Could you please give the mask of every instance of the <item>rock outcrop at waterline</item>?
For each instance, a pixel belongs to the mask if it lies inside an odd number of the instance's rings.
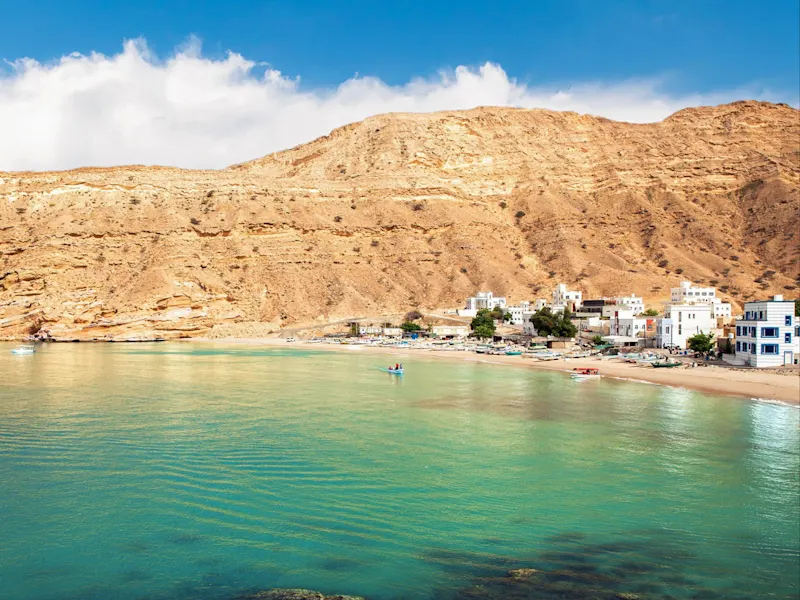
[[[734,303],[774,293],[796,296],[800,215],[800,113],[789,106],[750,102],[683,110],[657,124],[637,125],[572,113],[502,108],[423,114],[384,114],[341,128],[306,145],[217,172],[140,166],[47,173],[0,173],[0,338],[17,338],[36,332],[49,339],[146,339],[202,336],[221,329],[264,332],[298,324],[457,305],[479,288],[518,299],[547,296],[555,283],[565,282],[590,296],[636,291],[653,302],[668,297],[669,287],[684,279],[716,286]]]

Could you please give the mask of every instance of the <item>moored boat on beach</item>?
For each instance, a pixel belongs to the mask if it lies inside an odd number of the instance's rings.
[[[679,367],[684,364],[680,362],[664,361],[659,362],[655,362],[651,363],[654,368],[672,368]]]

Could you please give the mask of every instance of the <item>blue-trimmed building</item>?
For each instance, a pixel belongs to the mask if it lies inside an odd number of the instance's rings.
[[[737,358],[754,367],[775,367],[797,363],[800,358],[800,324],[794,314],[794,301],[784,300],[782,295],[777,295],[771,300],[747,302],[744,307],[744,317],[736,321],[736,339],[735,350]]]

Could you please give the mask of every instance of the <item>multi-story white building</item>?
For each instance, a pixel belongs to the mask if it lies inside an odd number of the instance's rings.
[[[469,316],[474,317],[480,309],[485,309],[492,310],[498,306],[504,309],[506,306],[506,297],[494,297],[492,291],[487,292],[478,292],[475,296],[467,298],[465,308],[458,311],[458,314],[462,316]]]
[[[692,286],[691,282],[685,281],[680,283],[679,288],[671,288],[671,304],[709,304],[711,307],[711,317],[714,319],[721,319],[724,321],[730,319],[732,315],[732,308],[730,303],[724,302],[716,296],[716,289],[713,287],[698,287]]]
[[[652,317],[625,317],[623,318],[613,318],[609,320],[610,328],[610,335],[619,336],[651,338],[655,338],[656,330],[656,319]]]
[[[614,300],[615,305],[626,307],[633,311],[634,315],[638,315],[643,313],[645,309],[643,298],[633,295],[629,295],[627,296],[615,297]]]
[[[552,305],[551,307],[554,312],[559,311],[559,312],[563,311],[565,307],[568,307],[571,312],[577,312],[581,305],[582,301],[582,294],[580,291],[568,290],[566,284],[558,284],[552,295]]]
[[[532,314],[530,308],[530,302],[526,301],[522,301],[517,305],[508,305],[506,308],[507,313],[511,314],[510,324],[520,326],[523,324],[525,312],[526,313]]]
[[[690,281],[684,281],[676,288],[671,288],[671,298],[670,300],[672,304],[684,304],[707,303],[712,299],[716,297],[716,289],[713,287],[694,287]]]
[[[711,317],[711,309],[709,304],[671,304],[666,306],[664,310],[664,317],[656,320],[656,346],[663,347],[677,347],[683,349],[687,348],[687,339],[698,333],[712,333],[716,328],[716,323]]]
[[[712,319],[721,319],[724,321],[730,320],[732,316],[732,307],[730,303],[722,302],[719,298],[715,298],[710,303]]]
[[[782,295],[776,295],[772,300],[768,300],[745,303],[743,318],[736,321],[736,335],[735,352],[737,358],[754,367],[773,367],[795,363],[800,357],[800,328],[794,315],[794,301],[784,301]]]

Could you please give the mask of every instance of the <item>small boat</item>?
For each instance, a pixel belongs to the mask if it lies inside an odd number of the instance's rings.
[[[655,362],[651,363],[654,368],[670,368],[679,367],[684,364],[680,362],[676,362],[664,361],[662,362]]]
[[[404,370],[403,368],[395,369],[391,368],[393,369],[385,369],[386,372],[390,374],[397,375],[402,375],[404,374]]]
[[[598,379],[601,377],[599,370],[595,368],[576,368],[570,373],[572,378],[577,380]]]
[[[513,350],[509,350],[505,352],[505,355],[512,356],[517,356],[522,355],[522,351]]]
[[[35,348],[32,346],[21,346],[11,350],[11,353],[17,355],[31,355],[35,353]]]

